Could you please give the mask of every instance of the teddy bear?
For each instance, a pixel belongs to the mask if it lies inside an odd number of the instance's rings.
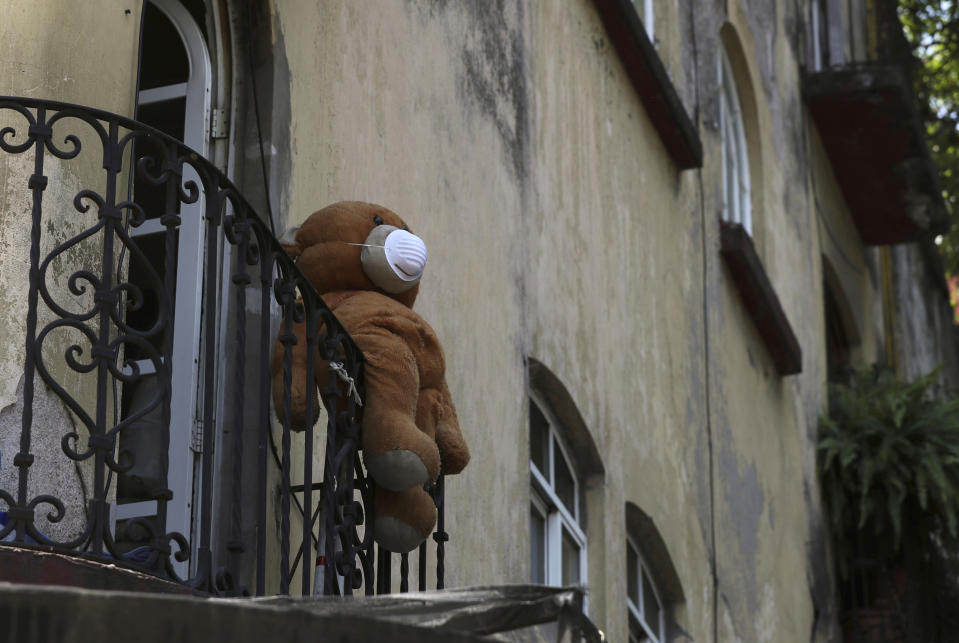
[[[436,522],[436,508],[424,485],[440,475],[462,472],[470,457],[445,378],[445,357],[435,331],[412,309],[427,259],[426,246],[398,215],[383,207],[363,202],[339,202],[313,213],[296,231],[294,242],[283,246],[364,354],[365,394],[362,403],[362,447],[364,464],[374,483],[374,533],[377,543],[390,551],[404,553],[416,548],[429,534]],[[323,388],[328,379],[325,363],[316,355],[315,386],[305,382],[307,353],[305,322],[294,326],[291,420],[294,429],[305,429],[307,395],[316,399],[316,387]],[[284,347],[277,342],[271,365],[275,408],[282,408]]]

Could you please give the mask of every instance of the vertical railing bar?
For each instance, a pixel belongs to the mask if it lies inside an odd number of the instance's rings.
[[[419,591],[426,591],[427,563],[427,551],[426,540],[419,545],[418,552],[418,587]]]
[[[89,442],[94,449],[94,498],[91,504],[92,514],[88,519],[93,521],[92,546],[94,554],[103,554],[104,530],[108,528],[107,482],[105,476],[108,449],[112,451],[112,440],[106,440],[107,404],[109,368],[107,361],[110,357],[111,329],[109,296],[113,287],[113,275],[114,243],[120,212],[116,207],[117,177],[123,162],[117,148],[119,126],[117,119],[110,119],[109,124],[109,135],[105,146],[103,165],[106,172],[106,187],[103,204],[99,214],[105,221],[103,229],[103,255],[101,259],[101,286],[95,294],[95,305],[99,310],[97,343],[90,352],[97,363],[96,418]]]
[[[361,402],[349,394],[346,399],[346,411],[342,416],[344,434],[343,443],[337,452],[337,457],[342,459],[343,471],[340,478],[348,485],[341,500],[349,509],[348,551],[343,552],[349,559],[350,569],[363,583],[365,595],[372,596],[380,589],[380,578],[376,575],[379,568],[372,530],[374,525],[363,509],[373,507],[373,490],[365,472],[359,453],[361,430],[358,420],[358,406]],[[343,348],[348,374],[362,394],[363,386],[362,356],[355,350],[355,344],[343,343]],[[358,538],[357,525],[365,523],[365,532],[362,542]],[[357,486],[363,503],[355,502]],[[348,530],[344,515],[343,531]],[[330,324],[336,326],[335,318],[330,318]],[[336,384],[331,371],[331,383]],[[356,569],[357,558],[361,567]]]
[[[235,236],[233,240],[238,242],[239,248],[236,259],[238,269],[232,277],[232,281],[236,290],[236,393],[240,407],[234,411],[234,434],[232,479],[231,538],[227,545],[230,555],[230,574],[235,585],[234,591],[238,590],[240,565],[240,557],[244,550],[242,538],[242,466],[244,449],[243,436],[243,415],[244,393],[246,386],[246,290],[252,280],[246,268],[249,249],[249,223],[246,211],[233,214],[231,220]]]
[[[335,492],[338,484],[336,474],[334,460],[337,449],[337,406],[335,397],[330,397],[326,402],[328,407],[327,436],[324,460],[323,484],[324,526],[325,531],[324,548],[325,561],[323,595],[333,595],[337,577],[336,540],[341,537],[337,529],[338,509],[335,502]],[[346,579],[344,583],[344,594],[352,594],[350,579]]]
[[[363,592],[367,595],[373,595],[377,587],[377,571],[380,567],[376,559],[377,555],[371,531],[373,522],[364,514],[366,529],[363,542],[351,548],[351,555],[353,562],[358,557],[363,567],[361,574],[365,584]],[[363,467],[358,448],[359,438],[359,432],[355,426],[351,433],[356,438],[351,438],[351,449],[353,456],[353,474],[350,479],[351,498],[355,494],[356,482],[360,482],[360,495],[367,507],[372,506],[372,493],[369,478],[356,476],[356,472],[363,472]],[[352,412],[347,416],[355,419],[355,407],[351,401],[347,406]],[[353,531],[355,534],[356,524],[353,524]]]
[[[156,375],[161,384],[163,395],[161,403],[162,420],[161,443],[157,456],[160,460],[161,488],[155,496],[157,503],[157,546],[162,544],[167,531],[167,518],[168,504],[173,496],[169,481],[172,410],[173,339],[176,312],[175,303],[177,260],[177,231],[181,222],[177,208],[179,200],[178,195],[177,176],[175,173],[166,177],[164,210],[161,214],[161,224],[165,225],[164,246],[165,265],[161,312],[164,305],[168,316],[164,330],[161,363]],[[176,158],[176,148],[171,144],[165,147],[165,157],[170,159]]]
[[[281,341],[284,347],[283,368],[282,448],[281,460],[281,518],[280,551],[281,555],[280,566],[280,594],[289,594],[290,574],[290,436],[292,420],[292,382],[293,346],[298,341],[294,332],[294,323],[296,315],[295,288],[292,282],[292,275],[285,275],[286,280],[280,287],[284,310],[284,329],[281,335]]]
[[[288,596],[290,588],[290,523],[291,503],[290,499],[291,493],[291,428],[289,424],[284,424],[282,431],[281,454],[281,582],[280,593]]]
[[[409,566],[408,553],[402,553],[400,559],[400,593],[406,593],[409,591]]]
[[[303,597],[310,595],[312,587],[311,578],[312,546],[312,484],[313,432],[314,417],[319,412],[314,407],[316,386],[314,376],[318,326],[316,315],[317,305],[308,291],[304,297],[307,344],[307,356],[305,378],[305,389],[311,393],[306,396],[306,422],[303,455],[303,510],[301,551],[303,563],[301,573],[301,589]]]
[[[200,544],[197,561],[199,578],[204,581],[208,590],[214,590],[214,581],[212,567],[212,504],[215,425],[215,405],[209,398],[215,396],[217,291],[215,275],[219,274],[219,245],[220,203],[219,198],[206,198],[204,204],[207,223],[206,242],[206,281],[203,290],[205,296],[204,347],[202,364],[204,379],[203,389],[204,399],[197,402],[203,404],[201,479]],[[211,190],[208,174],[204,172],[197,172],[203,185],[198,187],[200,194],[215,194],[215,190]]]
[[[322,392],[328,415],[328,428],[326,454],[324,460],[324,492],[327,530],[325,546],[326,564],[324,572],[324,593],[331,596],[337,588],[336,579],[340,574],[344,578],[342,593],[348,597],[354,594],[354,546],[353,542],[354,526],[347,524],[349,515],[345,508],[352,502],[352,464],[338,459],[344,448],[341,443],[345,438],[341,436],[338,429],[341,414],[335,373],[330,369],[327,374],[327,383]],[[336,359],[335,343],[329,336],[335,332],[324,314],[323,324],[324,332],[321,343],[324,361]],[[336,547],[338,541],[341,547]]]
[[[377,594],[387,594],[391,593],[391,552],[382,547],[377,546],[377,564],[378,568],[377,572],[378,584]]]
[[[259,242],[263,239],[262,232],[257,237],[260,250],[261,265],[260,276],[260,315],[261,319],[260,338],[260,355],[261,373],[259,411],[259,429],[257,433],[257,458],[258,466],[256,538],[256,581],[255,592],[257,596],[263,596],[265,592],[266,540],[266,499],[267,489],[268,433],[271,429],[270,404],[271,380],[270,373],[266,365],[270,363],[270,352],[272,344],[271,327],[271,299],[273,283],[274,255]]]
[[[445,575],[445,542],[449,541],[449,537],[445,530],[445,480],[443,475],[440,475],[436,483],[434,500],[437,506],[437,528],[433,536],[437,545],[436,550],[437,559],[436,564],[437,583],[435,588],[438,590],[444,589],[445,585],[444,577]]]
[[[34,137],[34,172],[27,183],[32,193],[32,217],[29,280],[28,306],[25,345],[24,380],[24,405],[21,424],[20,451],[14,456],[14,465],[19,469],[17,507],[15,512],[11,510],[12,518],[16,525],[16,542],[25,542],[27,531],[28,471],[34,460],[34,456],[30,452],[31,447],[35,368],[34,355],[37,322],[40,275],[39,271],[42,209],[42,196],[47,184],[47,177],[43,175],[44,138],[39,134],[29,134]],[[42,128],[46,118],[46,108],[37,107],[36,122],[38,129]],[[30,512],[29,522],[32,523],[32,512]]]

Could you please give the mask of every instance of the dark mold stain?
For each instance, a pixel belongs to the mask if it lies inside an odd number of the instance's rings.
[[[731,581],[723,584],[736,588],[737,592],[741,591],[745,598],[745,605],[739,601],[735,602],[737,607],[745,606],[747,614],[737,614],[734,622],[748,623],[752,620],[748,615],[757,613],[759,606],[757,578],[757,555],[759,547],[759,532],[761,516],[766,509],[766,497],[759,480],[756,466],[751,463],[741,463],[735,450],[735,440],[726,419],[722,418],[716,423],[719,427],[716,443],[717,453],[717,482],[721,485],[723,501],[717,509],[721,518],[717,530],[734,536],[739,555],[728,561],[721,574]]]
[[[516,5],[516,25],[510,25],[505,0],[494,0],[490,2],[465,2],[475,36],[467,42],[462,51],[462,60],[464,68],[464,96],[478,106],[483,115],[492,120],[504,144],[515,175],[524,184],[528,176],[529,158],[529,120],[530,116],[525,45],[521,28],[524,21],[522,4]]]

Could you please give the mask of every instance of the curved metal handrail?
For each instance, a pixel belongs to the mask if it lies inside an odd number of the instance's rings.
[[[237,594],[247,591],[239,581],[246,551],[255,551],[255,593],[266,593],[267,448],[272,440],[269,365],[275,334],[271,322],[277,309],[287,329],[294,321],[307,321],[320,359],[342,361],[349,375],[362,385],[362,353],[233,183],[199,153],[151,126],[102,110],[47,100],[0,96],[0,151],[33,162],[28,187],[30,241],[24,351],[23,408],[20,426],[20,448],[12,463],[18,470],[16,489],[0,489],[0,503],[7,505],[8,523],[0,529],[0,541],[108,561],[212,593]],[[199,402],[202,427],[198,520],[189,534],[166,531],[167,512],[174,498],[168,479],[172,379],[182,368],[199,368],[205,399]],[[84,524],[69,539],[51,535],[68,511],[59,494],[35,493],[30,469],[41,454],[32,452],[37,431],[57,431],[57,427],[34,427],[38,376],[74,419],[63,427],[62,454],[86,468],[91,489]],[[114,531],[115,482],[136,464],[136,454],[119,449],[120,441],[151,414],[163,417],[158,458],[163,479],[153,490],[156,515],[129,522],[148,535],[131,554],[118,544]],[[176,247],[186,208],[200,208],[206,255],[197,277],[203,284],[202,354],[191,364],[174,364],[172,351],[176,301]],[[292,439],[287,396],[281,415],[280,498],[281,514],[279,591],[287,594],[299,560],[303,591],[309,594],[313,535],[312,426],[303,433],[304,487],[301,544],[291,564]],[[323,394],[329,409],[324,497],[327,503],[344,496],[352,503],[355,481],[369,501],[358,458],[359,412],[354,401],[341,395],[332,372]],[[342,511],[330,505],[325,512],[340,539],[339,571],[352,577],[359,558],[362,580],[372,587],[372,534],[358,535],[363,511]],[[156,393],[144,407],[126,417],[117,409],[124,386],[133,386],[146,367],[155,372]],[[214,543],[214,473],[230,480],[229,512],[225,552]],[[233,386],[235,402],[256,391],[254,430],[241,410],[219,414],[214,393]],[[149,221],[163,238],[163,271],[153,266],[133,236]],[[50,195],[49,167],[56,162],[56,171],[81,185],[72,199],[73,215]],[[163,195],[155,210],[128,194],[131,174],[147,189]],[[156,310],[146,327],[130,323],[130,312],[143,311],[149,290],[156,294]],[[245,463],[257,459],[256,501],[244,496]],[[354,462],[359,476],[335,477],[330,465],[334,460]],[[217,346],[231,341],[231,368],[218,370]],[[96,377],[95,393],[75,390],[72,386],[82,376]],[[215,472],[214,449],[229,449],[233,460]],[[218,320],[221,294],[234,300],[227,319]],[[256,505],[255,543],[248,535],[250,505]],[[247,376],[248,345],[256,345],[253,377]],[[72,268],[64,289],[53,266]],[[259,288],[258,318],[246,311],[258,302],[247,293]],[[44,522],[35,515],[42,504],[51,507]],[[229,283],[217,281],[222,269],[231,271]],[[255,459],[243,441],[255,438]],[[189,576],[178,573],[192,556]],[[71,336],[66,347],[50,337]],[[309,371],[321,368],[311,352]],[[231,432],[232,443],[214,443]],[[129,278],[135,264],[139,281]]]

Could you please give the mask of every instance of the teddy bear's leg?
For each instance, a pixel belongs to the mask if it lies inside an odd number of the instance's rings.
[[[375,489],[375,499],[374,538],[379,545],[390,551],[397,553],[406,553],[413,550],[428,537],[436,521],[436,507],[431,497],[422,487],[417,486],[398,492],[394,492],[377,485]]]
[[[306,428],[306,418],[307,396],[311,394],[313,401],[313,418],[314,424],[320,414],[317,393],[314,382],[308,382],[306,377],[308,348],[305,322],[294,323],[293,332],[296,338],[296,343],[289,347],[292,361],[290,386],[290,423],[293,430],[302,430]],[[278,339],[275,343],[271,363],[272,394],[276,414],[280,421],[284,420],[285,379],[284,372],[286,345]],[[314,367],[317,371],[322,367],[318,355]]]
[[[462,436],[454,406],[446,384],[442,382],[439,388],[421,389],[418,401],[416,423],[425,433],[434,435],[440,455],[442,472],[446,474],[455,474],[461,472],[469,462],[470,456],[468,448]]]
[[[403,339],[387,331],[355,334],[354,338],[364,354],[366,393],[364,403],[363,436],[364,462],[372,477],[382,486],[394,491],[399,491],[435,480],[439,474],[440,458],[433,434],[424,433],[415,422],[419,385],[417,365],[411,350]]]

